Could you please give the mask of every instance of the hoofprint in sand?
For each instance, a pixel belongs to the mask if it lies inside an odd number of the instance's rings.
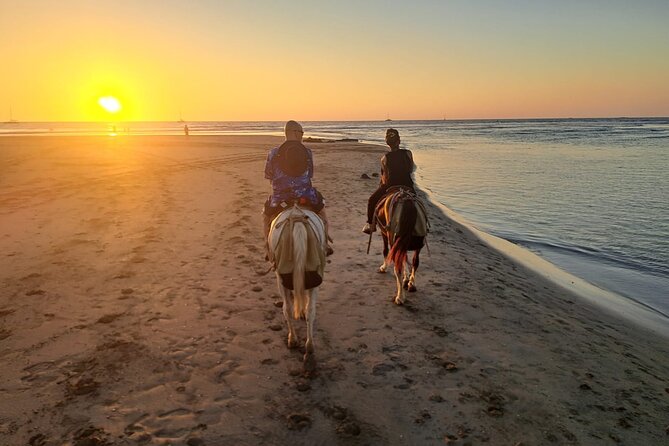
[[[10,137],[0,139],[0,445],[120,444],[502,444],[661,444],[667,440],[669,355],[666,340],[611,315],[512,263],[431,206],[430,256],[422,257],[419,291],[409,295],[404,307],[392,304],[394,277],[376,273],[382,244],[375,237],[370,255],[365,255],[366,237],[358,232],[364,220],[365,202],[377,183],[360,177],[376,171],[383,148],[346,143],[314,144],[317,186],[326,195],[336,252],[328,264],[319,297],[316,333],[317,373],[311,380],[301,374],[301,351],[289,351],[274,277],[255,274],[264,269],[260,208],[269,188],[261,173],[267,149],[281,140],[267,137]]]

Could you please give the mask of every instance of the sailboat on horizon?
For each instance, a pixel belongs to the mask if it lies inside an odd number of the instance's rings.
[[[9,121],[5,121],[4,123],[9,124],[17,123],[20,121],[13,119],[12,107],[10,105],[9,110]]]

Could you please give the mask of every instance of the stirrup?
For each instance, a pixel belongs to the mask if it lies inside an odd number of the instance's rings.
[[[362,230],[363,233],[368,234],[374,233],[376,229],[374,224],[366,223]]]

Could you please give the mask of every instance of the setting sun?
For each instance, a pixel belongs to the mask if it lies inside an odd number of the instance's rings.
[[[114,114],[120,111],[122,107],[118,99],[114,97],[110,96],[105,96],[107,97],[102,97],[98,100],[98,104],[104,109],[108,112]]]

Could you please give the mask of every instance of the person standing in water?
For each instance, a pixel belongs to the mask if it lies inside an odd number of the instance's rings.
[[[374,218],[375,210],[378,203],[391,187],[396,186],[401,186],[409,189],[415,193],[412,174],[415,169],[412,153],[410,150],[400,149],[400,136],[398,130],[389,127],[386,132],[385,141],[391,150],[381,158],[381,176],[380,183],[377,189],[370,197],[368,201],[367,212],[367,221],[362,231],[367,234],[370,234],[376,230]]]

